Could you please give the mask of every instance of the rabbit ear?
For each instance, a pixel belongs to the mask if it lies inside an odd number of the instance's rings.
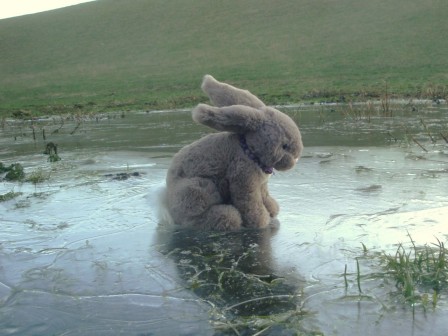
[[[201,86],[202,90],[207,94],[211,101],[214,105],[219,107],[235,105],[241,105],[250,106],[256,108],[260,108],[266,106],[263,102],[254,95],[248,91],[237,88],[225,83],[220,82],[210,75],[205,75]]]
[[[204,104],[200,104],[193,110],[192,114],[193,120],[199,123],[210,127],[219,131],[227,131],[241,134],[257,130],[264,120],[264,113],[257,109],[248,106],[240,105],[236,105],[224,107],[215,107]]]

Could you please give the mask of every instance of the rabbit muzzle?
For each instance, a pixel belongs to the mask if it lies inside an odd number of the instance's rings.
[[[292,155],[285,154],[280,160],[274,164],[274,168],[277,170],[281,171],[285,171],[291,169],[295,166],[299,159],[300,158],[295,157]]]

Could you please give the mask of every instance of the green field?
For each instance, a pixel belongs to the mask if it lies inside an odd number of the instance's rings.
[[[102,111],[122,109],[153,109],[191,106],[205,99],[199,88],[201,77],[208,72],[219,79],[247,88],[270,104],[341,99],[360,99],[379,96],[386,91],[401,96],[446,98],[448,78],[448,4],[445,0],[246,0],[135,0],[129,1],[101,0],[59,10],[15,18],[0,20],[0,115],[8,115],[20,109],[34,114],[82,111]]]

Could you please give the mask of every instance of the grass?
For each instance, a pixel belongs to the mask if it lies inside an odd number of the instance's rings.
[[[0,202],[5,202],[13,199],[17,197],[22,195],[22,193],[20,192],[14,192],[12,191],[4,194],[0,194]]]
[[[421,247],[417,247],[409,234],[412,245],[408,251],[400,244],[394,255],[386,255],[386,268],[391,276],[395,279],[397,288],[403,295],[404,299],[412,304],[419,302],[425,303],[428,299],[428,293],[432,293],[432,304],[434,308],[437,304],[437,300],[440,293],[448,288],[448,252],[444,245],[444,243],[437,239],[437,243]]]
[[[38,169],[29,174],[30,175],[26,178],[26,182],[29,182],[35,185],[42,183],[50,179],[50,173],[44,171],[43,169],[39,168]]]
[[[410,305],[414,308],[419,305],[426,310],[428,306],[436,307],[441,295],[447,292],[448,288],[448,251],[445,247],[444,243],[437,239],[437,242],[430,245],[417,246],[411,236],[408,234],[411,244],[409,248],[400,243],[395,253],[392,254],[369,252],[363,244],[363,258],[370,260],[376,261],[384,267],[381,272],[369,275],[362,274],[359,264],[359,258],[356,258],[356,281],[359,295],[363,296],[362,286],[362,279],[369,280],[382,278],[385,283],[391,281],[395,284],[397,291],[389,293],[393,295],[397,294],[404,305]],[[342,275],[344,279],[345,288],[348,289],[349,283],[347,269],[347,264]]]
[[[30,173],[26,176],[23,166],[19,163],[14,163],[6,167],[1,161],[0,163],[0,174],[5,174],[3,178],[5,181],[29,182],[35,185],[42,183],[50,178],[50,173],[45,172],[43,169],[39,168],[34,171]],[[2,195],[8,197],[14,195],[14,197],[18,195],[17,193],[8,193],[9,196]],[[57,160],[50,162],[56,162]],[[0,181],[2,181],[1,177]]]
[[[163,253],[176,263],[178,272],[186,287],[199,297],[211,307],[211,322],[218,335],[262,335],[269,331],[274,334],[317,335],[321,333],[306,331],[301,325],[301,321],[306,312],[302,311],[300,303],[301,295],[301,290],[296,282],[291,283],[273,274],[266,259],[268,252],[262,247],[266,232],[259,231],[231,232],[227,233],[193,232],[189,230],[180,230],[173,233],[170,243],[164,247]]]
[[[403,0],[358,1],[354,0],[337,1],[281,0],[276,2],[261,0],[211,2],[203,0],[135,0],[131,2],[98,1],[54,11],[0,21],[2,40],[0,47],[0,115],[26,115],[99,112],[115,110],[190,107],[205,99],[199,88],[201,77],[209,72],[219,79],[249,89],[270,104],[281,104],[302,101],[356,100],[368,97],[381,98],[386,82],[388,97],[401,96],[447,98],[448,41],[440,38],[440,33],[446,30],[446,9],[442,0],[429,3]]]
[[[23,167],[20,163],[15,163],[8,166],[6,166],[2,163],[0,161],[0,174],[2,174],[6,173],[4,177],[4,180],[9,181],[22,181],[25,177],[25,175]]]

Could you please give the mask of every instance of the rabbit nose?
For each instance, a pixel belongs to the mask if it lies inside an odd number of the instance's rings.
[[[298,157],[294,159],[295,163],[297,163],[299,159],[299,157]]]

